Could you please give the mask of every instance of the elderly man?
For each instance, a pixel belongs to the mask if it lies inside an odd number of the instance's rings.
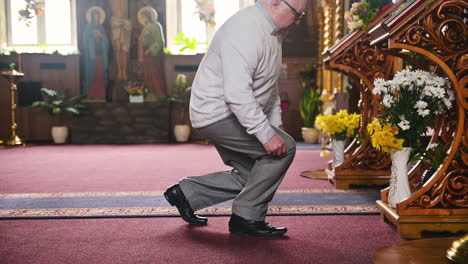
[[[231,171],[216,172],[202,176],[184,178],[177,184],[169,188],[164,194],[169,203],[177,207],[183,219],[190,224],[202,225],[207,223],[207,219],[194,214],[194,211],[225,201],[233,199],[232,214],[229,224],[229,232],[262,236],[281,236],[288,230],[283,227],[276,227],[264,221],[268,206],[292,161],[295,154],[295,141],[287,134],[280,129],[281,121],[280,99],[278,93],[278,80],[282,58],[281,40],[278,33],[299,22],[305,13],[307,0],[259,0],[256,4],[240,11],[231,17],[216,33],[210,46],[201,63],[193,84],[190,105],[190,115],[192,124],[204,136],[213,142],[224,163],[232,167]]]

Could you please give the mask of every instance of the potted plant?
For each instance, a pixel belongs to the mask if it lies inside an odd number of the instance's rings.
[[[191,127],[189,123],[189,114],[188,110],[190,93],[191,87],[188,86],[187,82],[187,78],[185,74],[178,74],[176,78],[175,83],[173,87],[171,95],[167,96],[167,101],[171,103],[175,106],[175,110],[178,114],[176,117],[174,128],[174,134],[177,142],[187,142],[190,136]]]
[[[55,118],[54,123],[56,124],[52,126],[51,131],[52,136],[54,143],[58,144],[62,144],[66,142],[68,135],[68,127],[63,124],[63,118],[65,114],[71,114],[72,116],[76,116],[80,115],[85,107],[79,103],[81,98],[80,96],[69,98],[63,90],[57,91],[51,90],[46,88],[42,88],[41,92],[44,98],[44,101],[37,101],[32,104],[32,107],[43,108],[47,110],[49,114]]]
[[[315,73],[316,73],[315,69],[309,65],[302,69],[299,73],[301,77],[302,81],[303,93],[303,97],[300,103],[300,114],[302,119],[304,123],[304,127],[302,127],[302,135],[304,142],[309,143],[317,143],[319,131],[314,127],[316,117],[320,112],[322,103],[320,100],[320,98],[322,91],[319,89],[314,88]]]

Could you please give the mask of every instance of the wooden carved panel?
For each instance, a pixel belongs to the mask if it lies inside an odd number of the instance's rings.
[[[344,73],[348,75],[355,85],[359,87],[361,92],[361,100],[360,107],[362,116],[361,129],[365,131],[368,123],[377,115],[379,103],[372,94],[373,82],[374,78],[382,78],[389,79],[392,67],[392,61],[390,56],[385,56],[381,48],[370,45],[370,36],[366,35],[362,35],[359,39],[358,36],[354,45],[337,56],[332,57],[327,63],[327,67]],[[389,170],[391,163],[390,156],[371,147],[370,138],[366,137],[360,146],[352,148],[348,152],[349,156],[342,165],[336,168],[337,173],[342,170]]]
[[[390,40],[390,49],[407,49],[423,55],[434,61],[449,78],[452,84],[452,91],[456,94],[457,98],[453,111],[446,115],[440,120],[433,141],[449,145],[445,161],[436,173],[431,177],[430,181],[418,190],[407,200],[398,205],[399,210],[416,208],[438,209],[468,208],[468,121],[466,115],[468,108],[468,54],[468,34],[467,30],[468,20],[468,5],[467,1],[448,0],[444,1],[434,1],[423,15],[414,16],[407,27],[403,29]]]

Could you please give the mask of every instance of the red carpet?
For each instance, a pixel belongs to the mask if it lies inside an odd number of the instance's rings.
[[[394,244],[401,241],[393,228],[374,216],[335,215],[331,216],[277,216],[267,218],[274,224],[287,226],[289,231],[286,237],[277,239],[260,238],[232,235],[227,231],[228,217],[210,217],[209,226],[191,229],[178,217],[137,218],[26,220],[0,220],[0,264],[31,263],[100,263],[204,263],[268,263],[361,264],[372,263],[372,255],[377,248]],[[204,174],[216,170],[226,169],[212,145],[181,145],[80,146],[41,146],[24,148],[0,149],[0,193],[131,192],[160,191],[185,176]],[[325,189],[333,187],[326,181],[312,180],[298,176],[301,171],[324,168],[328,160],[320,158],[318,150],[299,150],[295,160],[280,188],[284,190],[301,189]]]
[[[175,183],[181,178],[188,176],[200,175],[228,168],[222,162],[213,146],[207,145],[181,144],[179,145],[128,145],[116,146],[110,145],[76,146],[71,145],[59,146],[39,146],[9,149],[0,149],[0,159],[2,163],[0,167],[0,193],[72,192],[147,191],[162,190]],[[319,150],[298,150],[296,157],[282,184],[279,189],[324,189],[333,187],[326,181],[311,180],[298,175],[305,170],[323,169],[329,159],[319,158]]]
[[[229,234],[227,230],[228,217],[210,217],[208,226],[204,227],[190,228],[178,218],[97,219],[73,220],[10,220],[0,221],[0,263],[45,263],[49,264],[104,263],[175,263],[179,264],[190,263],[253,263],[257,264],[284,263],[299,264],[303,263],[326,264],[365,264],[372,263],[372,255],[377,248],[401,242],[393,228],[380,220],[378,216],[303,216],[285,217],[269,217],[271,223],[288,226],[289,230],[287,237],[278,239],[249,237]]]

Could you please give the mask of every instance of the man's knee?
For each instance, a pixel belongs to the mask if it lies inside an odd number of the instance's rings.
[[[287,155],[294,155],[296,152],[296,143],[294,139],[288,134],[283,131],[282,130],[282,135],[281,135],[285,143]]]
[[[290,136],[288,134],[288,138],[289,139],[285,140],[286,149],[288,153],[295,154],[296,152],[296,143],[294,139]]]

